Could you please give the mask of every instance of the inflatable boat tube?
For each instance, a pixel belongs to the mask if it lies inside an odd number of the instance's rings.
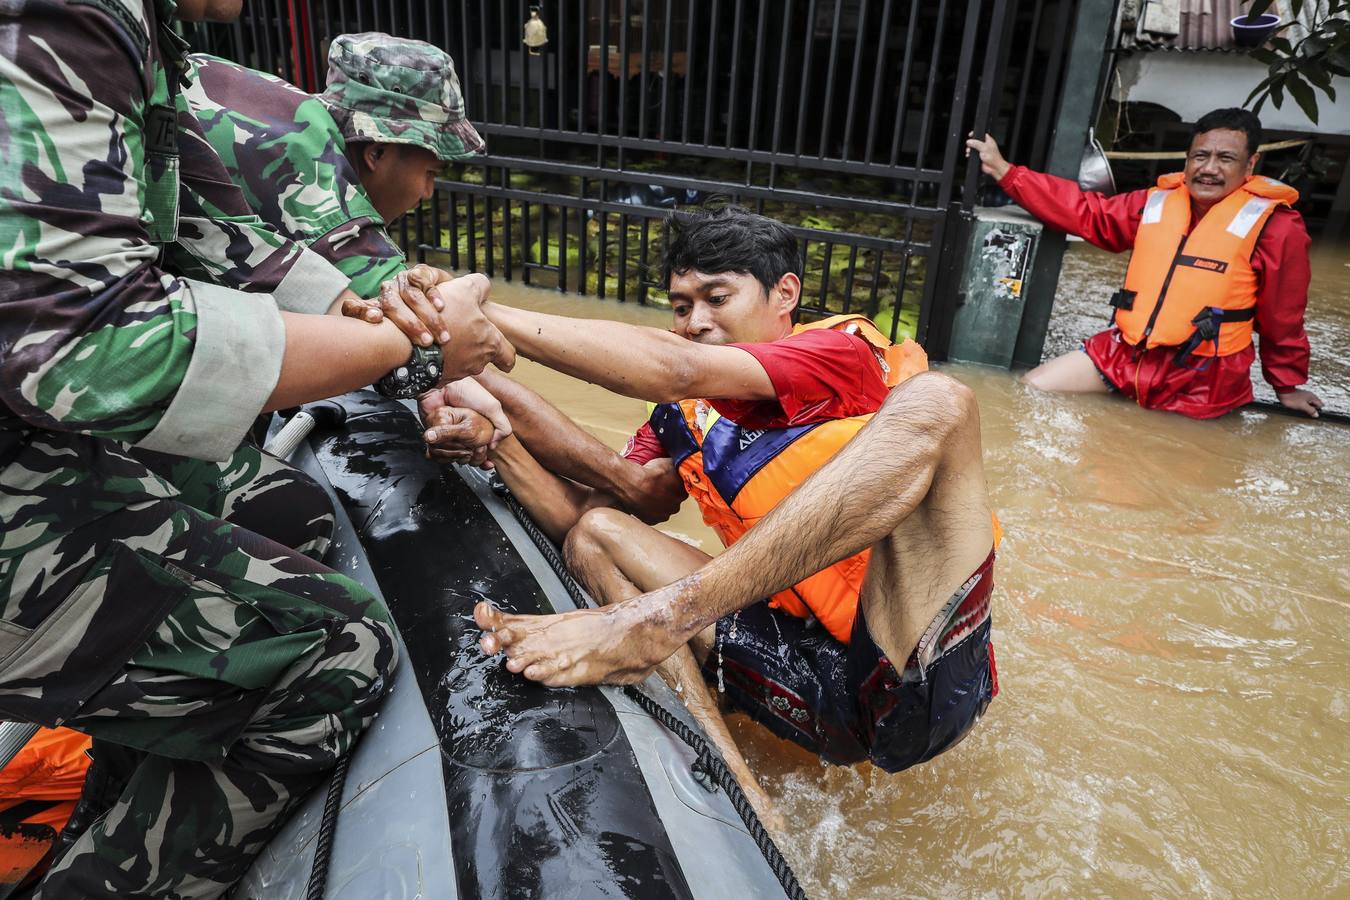
[[[757,898],[799,893],[772,845],[742,820],[726,790],[696,776],[696,752],[646,709],[654,699],[689,729],[695,728],[677,698],[653,677],[632,694],[617,688],[548,689],[528,682],[479,652],[471,608],[483,598],[515,612],[554,612],[576,608],[563,580],[480,470],[442,467],[426,459],[419,424],[410,407],[365,391],[338,399],[346,424],[316,429],[290,459],[332,493],[339,522],[328,564],[382,596],[392,612],[404,646],[395,682],[376,719],[349,758],[347,776],[330,789],[332,810],[325,825],[325,789],[316,791],[259,857],[233,896],[346,900],[528,897]]]

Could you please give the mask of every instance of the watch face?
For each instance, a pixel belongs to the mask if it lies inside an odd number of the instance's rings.
[[[398,399],[414,398],[422,393],[435,387],[439,382],[442,369],[441,351],[438,345],[429,348],[415,347],[408,362],[394,369],[378,381],[375,388],[386,396]]]

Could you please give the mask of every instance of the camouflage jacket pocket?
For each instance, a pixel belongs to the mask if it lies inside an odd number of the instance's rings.
[[[28,628],[0,619],[0,670],[2,670],[11,655],[21,648],[31,635],[32,629]]]
[[[85,700],[115,676],[175,604],[185,599],[192,588],[166,576],[152,555],[144,554],[121,542],[113,542],[103,551],[72,590],[31,629],[0,619],[0,714],[53,727],[76,712]]]

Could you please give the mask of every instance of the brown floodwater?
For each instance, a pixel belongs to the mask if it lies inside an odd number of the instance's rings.
[[[814,897],[1159,895],[1314,897],[1350,893],[1350,650],[1341,629],[1350,625],[1350,428],[1246,411],[1208,424],[1145,411],[1108,396],[1062,397],[1033,393],[1006,372],[952,365],[943,368],[979,394],[989,489],[1006,531],[996,570],[994,632],[1001,691],[967,741],[931,762],[895,776],[872,767],[833,768],[739,716],[731,726],[752,767],[793,826],[783,846],[806,890]],[[1350,408],[1350,256],[1318,259],[1313,306],[1314,377],[1333,406]],[[521,361],[516,374],[616,449],[644,418],[643,405]],[[650,309],[496,283],[496,298],[538,310],[667,326],[666,314]],[[1119,260],[1080,244],[1072,246],[1061,291],[1109,295]],[[1061,301],[1050,350],[1070,347],[1103,321],[1092,301]],[[720,544],[688,502],[666,528],[716,553]]]

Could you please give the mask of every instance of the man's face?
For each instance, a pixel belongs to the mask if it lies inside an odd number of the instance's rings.
[[[362,148],[365,162],[361,182],[376,209],[386,223],[390,223],[434,195],[434,184],[444,165],[432,152],[420,147],[395,144],[378,144]]]
[[[180,20],[190,22],[208,21],[215,22],[232,22],[238,17],[241,11],[243,0],[179,0],[176,15]]]
[[[1243,184],[1246,178],[1252,174],[1258,155],[1248,153],[1247,136],[1243,131],[1227,129],[1216,129],[1194,136],[1188,153],[1185,170],[1185,181],[1192,198],[1204,205],[1211,205],[1225,198]]]
[[[767,295],[763,285],[752,275],[729,272],[713,274],[692,271],[672,276],[668,294],[674,319],[674,332],[680,336],[703,344],[760,343],[778,340],[791,332],[791,314],[797,303],[800,283],[795,275],[785,275]]]

